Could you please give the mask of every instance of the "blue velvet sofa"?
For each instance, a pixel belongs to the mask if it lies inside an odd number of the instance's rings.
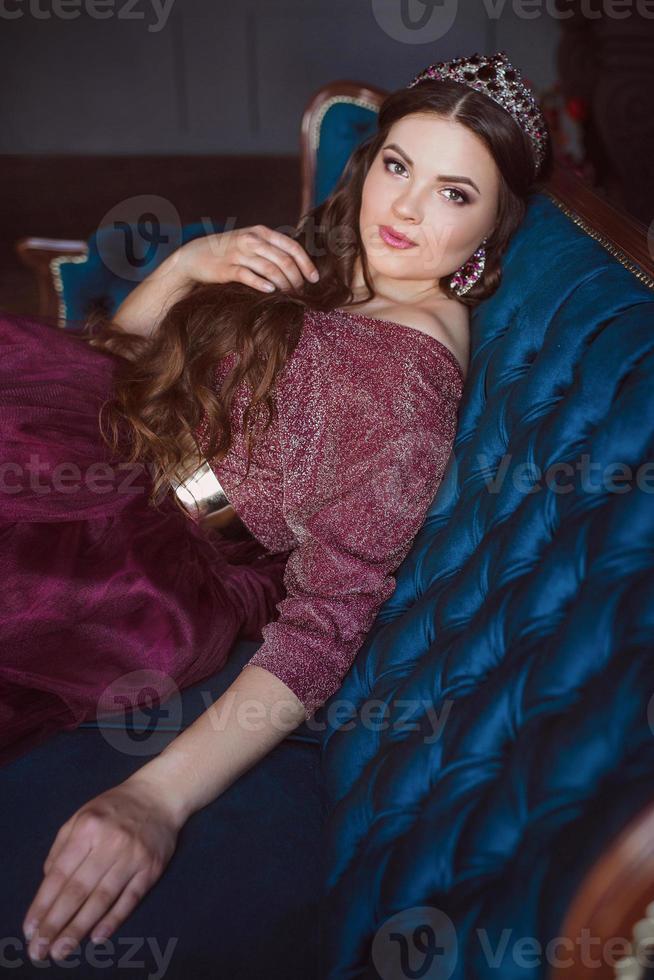
[[[357,659],[336,696],[223,795],[190,819],[166,873],[119,931],[101,948],[85,941],[66,966],[49,965],[49,976],[154,976],[240,980],[369,980],[409,977],[520,980],[597,977],[640,975],[633,930],[654,894],[654,279],[643,230],[559,171],[552,186],[532,197],[525,221],[507,252],[501,289],[473,314],[471,360],[451,462],[424,524]],[[56,736],[1,771],[3,863],[3,966],[22,978],[43,975],[27,958],[19,924],[41,878],[41,866],[58,828],[75,809],[143,764],[124,725],[114,734],[91,723]],[[327,193],[352,148],[372,126],[381,93],[345,82],[322,91],[307,109],[303,126],[303,206]],[[241,642],[224,672],[182,692],[180,710],[171,710],[169,726],[158,722],[147,751],[156,753],[225,689],[258,644]]]

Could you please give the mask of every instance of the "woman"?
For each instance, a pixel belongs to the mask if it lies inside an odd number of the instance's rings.
[[[16,492],[0,494],[3,579],[13,585],[1,604],[3,741],[6,759],[49,732],[111,710],[117,686],[133,705],[139,692],[121,683],[132,670],[147,666],[163,678],[159,696],[209,676],[223,664],[237,634],[265,640],[225,694],[161,753],[122,783],[85,804],[60,828],[44,865],[45,877],[24,919],[31,956],[62,958],[89,934],[95,940],[113,934],[164,871],[186,818],[214,799],[338,689],[425,518],[450,454],[467,366],[469,310],[499,286],[501,256],[523,216],[528,196],[548,176],[551,163],[547,126],[532,96],[503,52],[429,65],[410,85],[389,95],[380,111],[378,131],[355,150],[334,192],[287,237],[261,227],[197,240],[182,247],[128,297],[111,321],[72,337],[31,319],[6,317],[0,323],[3,357],[0,390],[3,460],[19,461]],[[184,485],[206,458],[227,507],[207,516],[181,507]],[[62,483],[41,494],[24,478],[29,450],[43,454],[48,475],[63,461],[74,461],[84,477],[67,498]],[[92,465],[114,462],[104,498],[86,478]],[[262,710],[254,727],[239,710],[254,701]],[[115,470],[133,466],[128,487],[119,487]]]

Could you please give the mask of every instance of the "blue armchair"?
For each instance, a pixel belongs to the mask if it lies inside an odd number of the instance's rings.
[[[136,285],[144,279],[169,255],[186,242],[203,235],[224,231],[225,221],[205,219],[188,224],[160,221],[156,213],[145,212],[131,220],[118,220],[102,226],[92,233],[87,241],[47,239],[30,237],[19,240],[15,247],[23,262],[36,272],[39,295],[39,314],[53,320],[63,329],[73,329],[82,325],[91,313],[99,309],[111,316]],[[149,199],[162,201],[170,212],[170,204],[163,199]]]
[[[92,943],[84,943],[75,961],[83,978],[107,975],[98,962],[132,956],[145,976],[164,960],[166,977],[329,980],[417,977],[464,980],[551,980],[611,977],[618,958],[623,976],[638,976],[632,931],[654,897],[654,459],[654,270],[643,230],[559,168],[547,191],[535,195],[506,255],[502,286],[473,313],[471,359],[451,462],[413,549],[397,573],[397,590],[383,607],[340,692],[217,800],[190,819],[167,871],[94,962]],[[0,772],[5,850],[2,913],[21,978],[40,974],[26,959],[20,926],[54,833],[75,808],[142,765],[122,730],[117,750],[107,730],[91,723],[56,737]],[[329,192],[351,150],[371,129],[383,92],[337,82],[318,93],[307,108],[302,126],[303,210]],[[157,728],[153,754],[226,688],[257,644],[242,642],[221,674],[182,692],[181,722]]]

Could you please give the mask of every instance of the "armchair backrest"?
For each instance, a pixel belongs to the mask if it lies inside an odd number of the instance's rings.
[[[143,241],[138,221],[102,226],[92,233],[88,240],[62,240],[31,237],[18,240],[16,249],[22,261],[36,272],[39,291],[40,315],[55,322],[62,329],[75,329],[83,324],[91,313],[99,309],[111,316],[135,286],[150,274],[175,249],[194,238],[224,230],[224,221],[203,220],[183,225],[157,223],[156,234],[146,248]]]
[[[301,126],[301,214],[320,203],[331,193],[341,174],[349,157],[356,146],[375,131],[379,109],[386,93],[375,86],[364,86],[352,81],[335,81],[320,88],[309,101],[304,111]]]

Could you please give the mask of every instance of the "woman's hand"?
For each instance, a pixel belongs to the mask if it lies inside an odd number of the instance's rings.
[[[301,288],[304,276],[313,282],[312,274],[319,272],[302,246],[290,237],[261,225],[224,232],[193,239],[178,248],[128,294],[111,318],[113,325],[119,330],[149,338],[153,336],[169,308],[188,294],[196,283],[225,283],[238,281],[263,291],[284,290],[292,287]],[[114,352],[112,342],[91,340],[90,344]]]
[[[273,291],[275,287],[285,290],[292,286],[299,290],[303,284],[303,277],[314,282],[318,280],[318,270],[303,247],[291,237],[262,225],[213,234],[191,240],[179,248],[177,252],[186,276],[196,282],[209,283],[224,283],[238,281],[263,291]]]
[[[105,939],[121,925],[164,871],[174,852],[178,835],[184,820],[166,800],[153,782],[141,780],[137,775],[92,799],[75,813],[58,831],[43,867],[45,877],[25,916],[24,931],[29,942],[28,953],[32,959],[41,959],[50,953],[53,959],[64,959],[89,932],[95,942]],[[71,943],[69,950],[60,950],[64,939]],[[37,923],[32,934],[27,927],[35,919]]]

